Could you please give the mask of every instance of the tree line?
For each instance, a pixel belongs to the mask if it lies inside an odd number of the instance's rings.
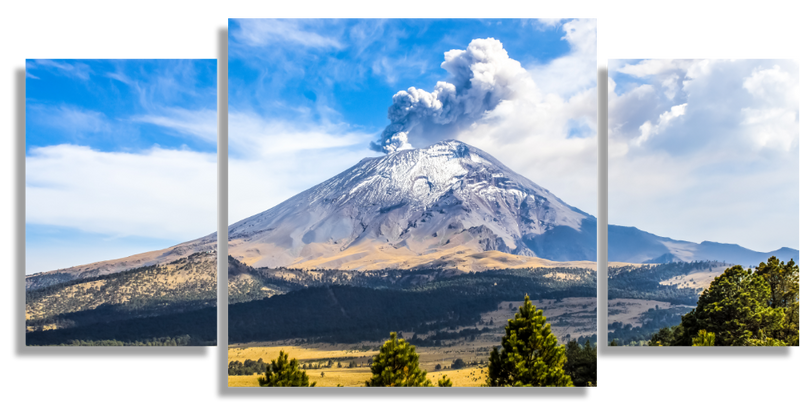
[[[457,276],[405,290],[382,289],[342,286],[311,287],[272,297],[229,306],[229,342],[236,343],[293,339],[308,339],[319,342],[338,343],[352,343],[381,339],[389,330],[403,330],[421,334],[444,329],[474,325],[481,321],[481,314],[495,309],[498,302],[516,299],[527,294],[537,299],[555,299],[571,297],[596,297],[596,287],[583,285],[553,289],[543,287],[536,279],[488,272]],[[439,338],[414,341],[423,345],[435,345]],[[465,336],[477,331],[466,331]]]
[[[206,346],[216,344],[217,325],[217,313],[216,308],[207,308],[182,313],[95,323],[77,326],[72,328],[38,331],[26,333],[26,345],[76,345],[76,342],[116,341],[126,345],[141,345],[137,342],[150,342],[160,339],[173,339],[181,345],[196,346]],[[183,339],[182,336],[189,336],[189,339]]]

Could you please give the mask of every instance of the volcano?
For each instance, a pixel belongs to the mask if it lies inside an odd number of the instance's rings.
[[[229,227],[229,254],[254,267],[291,267],[357,269],[393,268],[454,264],[477,268],[490,251],[498,262],[511,261],[531,262],[520,257],[537,258],[555,261],[596,261],[596,219],[563,201],[547,190],[513,171],[484,151],[458,141],[448,139],[425,148],[397,151],[381,157],[368,158],[326,181],[264,212],[238,222]]]

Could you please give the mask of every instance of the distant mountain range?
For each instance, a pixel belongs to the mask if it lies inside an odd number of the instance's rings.
[[[699,244],[691,242],[670,239],[645,232],[633,227],[628,227],[609,225],[608,229],[609,249],[609,260],[614,261],[634,263],[666,263],[678,261],[717,261],[734,264],[751,265],[755,266],[773,256],[785,261],[791,259],[798,260],[798,250],[785,247],[769,252],[757,252],[735,244],[729,244],[705,241]]]
[[[408,268],[424,266],[463,266],[469,270],[481,270],[475,259],[489,251],[500,252],[499,262],[517,257],[533,257],[558,261],[594,261],[596,254],[595,233],[585,234],[587,223],[594,225],[593,217],[565,203],[547,190],[511,170],[489,154],[459,141],[442,141],[424,149],[403,150],[380,157],[368,158],[326,181],[266,211],[229,226],[229,254],[253,267],[298,267],[355,269]]]

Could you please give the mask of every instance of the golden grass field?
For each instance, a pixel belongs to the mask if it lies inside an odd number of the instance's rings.
[[[381,242],[360,243],[341,251],[341,246],[328,243],[312,243],[303,247],[304,254],[290,263],[281,263],[280,266],[301,269],[378,270],[387,268],[404,269],[433,265],[466,271],[480,271],[489,269],[512,268],[529,268],[576,267],[585,268],[596,271],[596,262],[588,261],[577,261],[559,262],[535,257],[521,256],[495,251],[484,251],[478,245],[476,240],[466,234],[454,237],[470,239],[459,242],[453,238],[452,247],[422,245],[411,248],[407,245],[400,248]],[[238,260],[253,267],[278,267],[273,258],[266,256],[265,252],[281,251],[281,248],[269,243],[262,243],[234,239],[229,241],[229,253]],[[619,266],[623,263],[613,263]]]
[[[232,346],[228,349],[229,361],[239,360],[243,362],[248,359],[257,360],[261,357],[266,363],[275,358],[282,349],[292,358],[298,359],[301,364],[325,363],[329,360],[333,360],[334,364],[331,368],[310,369],[306,371],[311,382],[316,382],[316,387],[335,387],[340,384],[346,387],[363,387],[372,374],[366,361],[378,352],[374,350],[365,351],[342,349],[336,345],[321,345],[320,349],[295,346],[275,346],[271,347],[255,346],[248,347]],[[456,370],[448,369],[434,372],[435,365],[449,366],[457,357],[469,362],[488,359],[488,351],[484,354],[476,353],[473,346],[464,347],[426,348],[418,348],[417,351],[420,356],[420,366],[428,372],[427,378],[435,385],[442,375],[447,375],[455,386],[480,386],[485,382],[486,374],[485,364]],[[249,376],[228,376],[228,387],[258,387],[258,374]],[[359,365],[353,368],[346,368],[351,361],[356,361]],[[337,362],[342,362],[342,369],[336,366]]]
[[[613,299],[608,301],[608,310],[609,308],[608,319],[608,323],[620,322],[623,324],[630,324],[634,327],[642,327],[641,316],[649,310],[653,309],[657,306],[661,309],[668,309],[674,307],[686,307],[688,312],[691,307],[684,305],[674,305],[667,302],[650,300],[634,299]]]
[[[681,288],[698,288],[707,289],[717,276],[723,273],[730,266],[719,266],[709,269],[696,270],[686,275],[676,276],[660,282],[663,285],[675,285]]]
[[[365,342],[354,344],[306,344],[299,346],[290,341],[258,342],[229,345],[228,352],[228,361],[262,360],[268,362],[277,358],[281,350],[310,368],[306,370],[311,382],[316,382],[318,387],[337,386],[364,386],[365,381],[372,376],[368,362],[376,354],[383,341]],[[481,315],[482,324],[464,327],[487,327],[491,330],[480,334],[474,341],[462,340],[448,341],[445,346],[433,347],[417,347],[416,351],[420,357],[420,367],[428,373],[428,378],[434,385],[444,373],[450,378],[454,386],[481,386],[486,380],[486,364],[492,347],[500,344],[508,319],[513,318],[521,301],[504,301],[494,310]],[[557,321],[561,317],[571,320],[569,325],[551,326],[553,333],[562,338],[568,334],[575,338],[596,333],[596,300],[592,298],[566,298],[560,301],[552,300],[536,300],[532,303],[542,310],[549,321]],[[229,387],[258,386],[257,376],[228,376]],[[448,368],[457,357],[468,363],[478,363],[467,368],[455,370]],[[314,368],[319,363],[326,365],[330,361],[334,362],[332,367]],[[411,331],[399,331],[406,337],[413,335]],[[352,361],[358,366],[347,368]],[[437,364],[444,368],[439,371],[435,370]],[[340,361],[343,367],[336,367]]]

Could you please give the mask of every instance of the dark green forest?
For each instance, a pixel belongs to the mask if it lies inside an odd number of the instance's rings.
[[[515,300],[527,294],[533,299],[561,299],[569,297],[596,297],[595,274],[584,269],[562,269],[558,272],[570,272],[582,275],[581,281],[559,282],[543,276],[544,272],[527,270],[496,270],[438,278],[425,284],[408,284],[383,282],[384,288],[371,288],[336,285],[303,287],[277,296],[231,305],[229,309],[229,342],[236,343],[289,339],[303,339],[320,342],[347,343],[380,339],[393,330],[410,330],[416,333],[427,333],[435,331],[440,338],[412,340],[416,345],[437,345],[441,340],[454,337],[444,329],[474,325],[480,321],[480,314],[495,309],[501,301]],[[480,333],[474,329],[458,332],[463,337]],[[353,277],[358,283],[364,279]]]
[[[118,342],[122,345],[157,345],[148,343],[154,343],[159,341],[174,342],[178,345],[195,346],[216,345],[217,324],[216,307],[167,315],[95,323],[70,328],[30,332],[26,334],[26,345],[81,345],[82,341],[96,342],[101,341],[113,341]],[[116,344],[89,344],[93,345],[118,345]]]
[[[71,340],[66,343],[59,344],[56,346],[191,346],[193,342],[191,337],[187,335],[182,336],[159,338],[151,338],[143,341],[103,340]]]

